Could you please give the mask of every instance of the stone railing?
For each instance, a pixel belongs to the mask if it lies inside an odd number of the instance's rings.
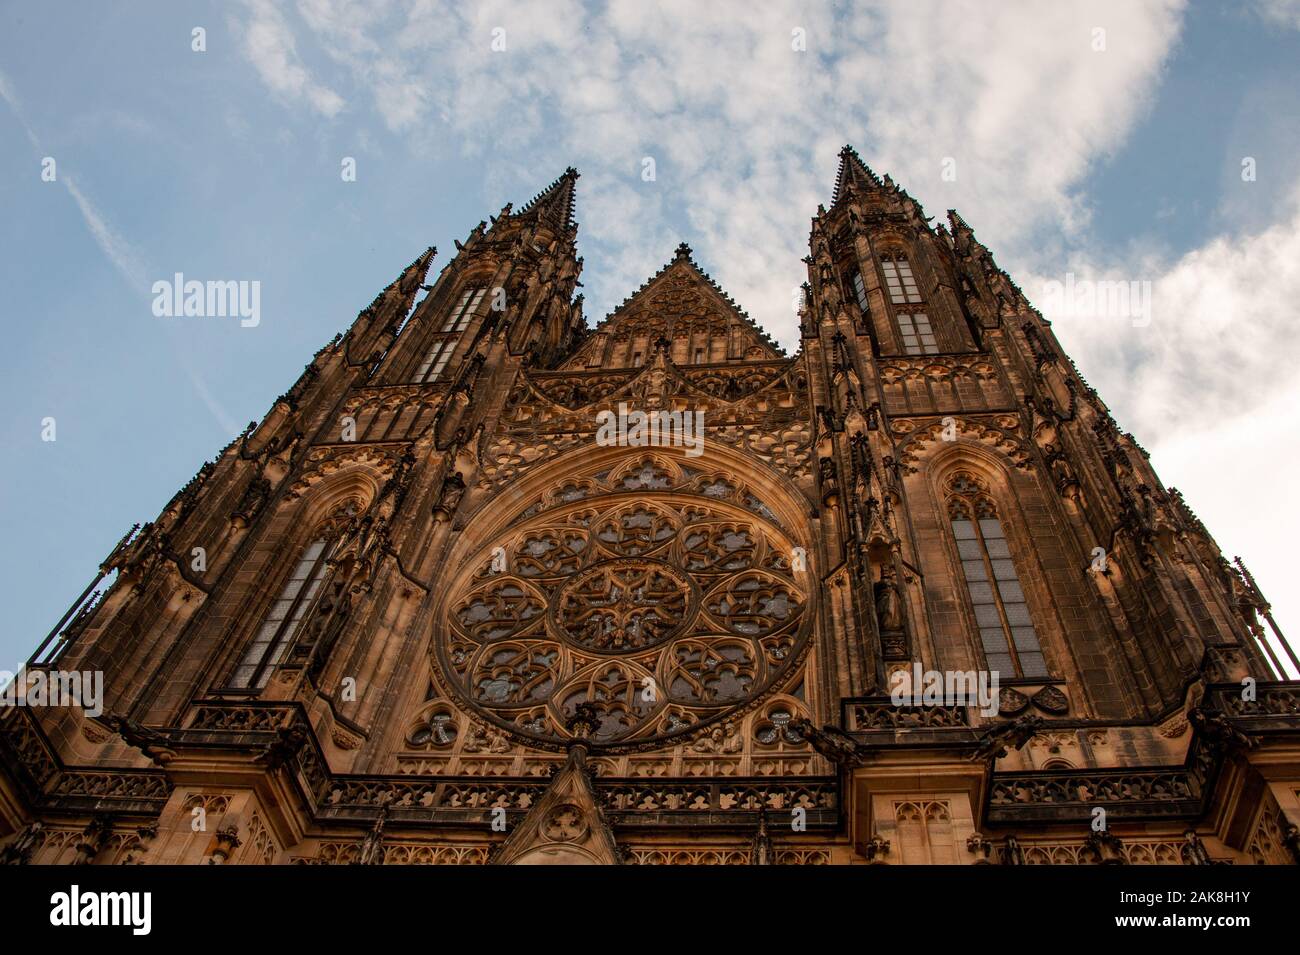
[[[70,768],[63,765],[31,710],[25,707],[7,709],[0,723],[0,761],[34,808],[67,812],[157,816],[170,796],[172,786],[163,772],[155,770]]]

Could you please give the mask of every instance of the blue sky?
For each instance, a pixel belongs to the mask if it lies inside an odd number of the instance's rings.
[[[1282,626],[1300,626],[1291,555],[1300,520],[1290,502],[1297,464],[1295,313],[1300,291],[1300,1],[1019,3],[749,4],[442,3],[426,0],[7,4],[0,9],[0,278],[8,346],[0,354],[7,467],[0,471],[0,572],[6,586],[0,669],[14,669],[54,623],[130,523],[150,520],[183,483],[294,380],[304,363],[429,243],[440,247],[436,270],[471,227],[509,201],[523,203],[571,163],[580,169],[578,209],[588,319],[596,321],[688,241],[716,279],[787,347],[796,345],[790,291],[802,278],[809,217],[830,198],[839,146],[850,141],[879,173],[890,173],[936,217],[954,205],[1035,301],[1044,284],[1071,275],[1151,283],[1151,322],[1046,311],[1085,376],[1150,452],[1166,484],[1180,487],[1229,555],[1242,554],[1273,601]],[[193,278],[261,282],[261,323],[154,317],[150,286],[179,272]],[[40,440],[45,417],[56,418],[57,441]],[[356,182],[341,179],[343,157],[356,159]],[[43,158],[55,159],[56,181],[41,180]],[[206,30],[206,51],[192,50],[194,28]],[[644,158],[655,159],[655,181],[643,181]],[[1254,159],[1255,178],[1242,180],[1244,158]]]

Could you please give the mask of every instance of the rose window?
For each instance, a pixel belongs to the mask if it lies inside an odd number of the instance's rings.
[[[794,544],[760,494],[729,477],[649,457],[631,459],[621,467],[559,484],[467,562],[446,603],[445,624],[435,642],[437,663],[452,693],[490,722],[524,738],[563,741],[571,736],[567,725],[580,704],[591,704],[599,718],[592,738],[600,744],[634,743],[686,733],[729,716],[795,680],[810,623],[806,583],[789,568]]]
[[[671,568],[663,564],[616,560],[597,565],[570,579],[561,589],[555,611],[555,620],[562,634],[581,647],[609,652],[638,650],[661,643],[678,630],[685,621],[687,604],[691,596],[691,583]]]

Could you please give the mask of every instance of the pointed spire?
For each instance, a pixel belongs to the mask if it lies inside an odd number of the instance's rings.
[[[397,281],[397,287],[403,294],[413,297],[415,293],[424,283],[428,270],[437,251],[435,246],[430,246],[405,269]]]
[[[563,232],[577,227],[574,221],[575,205],[575,186],[580,174],[572,167],[568,167],[563,174],[520,209],[516,215],[520,217],[534,215],[558,232]]]
[[[430,246],[400,273],[398,277],[381,291],[370,304],[357,315],[345,338],[345,356],[348,362],[365,361],[376,348],[387,348],[386,344],[381,346],[379,340],[382,336],[396,336],[410,313],[417,294],[422,287],[437,248]]]
[[[397,329],[409,314],[417,296],[424,283],[432,261],[436,254],[436,247],[430,246],[420,256],[404,269],[397,279],[381,294],[380,299],[387,299],[393,303],[393,318],[388,332],[395,334]]]
[[[373,313],[386,303],[395,303],[399,312],[405,317],[414,301],[415,295],[423,284],[433,258],[436,254],[436,247],[430,246],[415,260],[402,271],[397,278],[378,294],[372,303],[361,314]]]
[[[882,180],[863,162],[854,148],[846,144],[840,152],[840,162],[837,174],[832,204],[836,205],[850,188],[861,191],[882,187]]]

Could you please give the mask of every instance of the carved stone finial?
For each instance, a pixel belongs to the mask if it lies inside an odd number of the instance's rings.
[[[112,831],[111,819],[102,815],[97,815],[89,823],[82,832],[81,837],[76,846],[76,855],[72,863],[74,865],[90,865],[98,855],[106,843]]]
[[[760,808],[758,827],[751,842],[749,861],[750,865],[770,865],[775,864],[775,854],[771,837],[767,825],[767,814],[766,807]]]
[[[600,720],[598,711],[594,704],[587,702],[578,703],[573,714],[566,722],[566,727],[576,739],[585,741],[600,727]]]
[[[1282,840],[1284,844],[1290,852],[1295,863],[1300,866],[1300,826],[1293,824],[1287,824],[1284,817],[1283,822],[1284,826],[1282,834]]]
[[[1002,864],[1007,865],[1022,865],[1027,864],[1024,851],[1018,840],[1013,834],[1006,838],[1002,854]]]
[[[24,865],[29,864],[33,853],[44,841],[44,824],[38,820],[25,826],[0,852],[0,865]]]
[[[358,857],[354,864],[363,865],[383,865],[385,857],[383,842],[383,833],[393,793],[385,793],[381,798],[380,811],[372,828],[363,840]]]

